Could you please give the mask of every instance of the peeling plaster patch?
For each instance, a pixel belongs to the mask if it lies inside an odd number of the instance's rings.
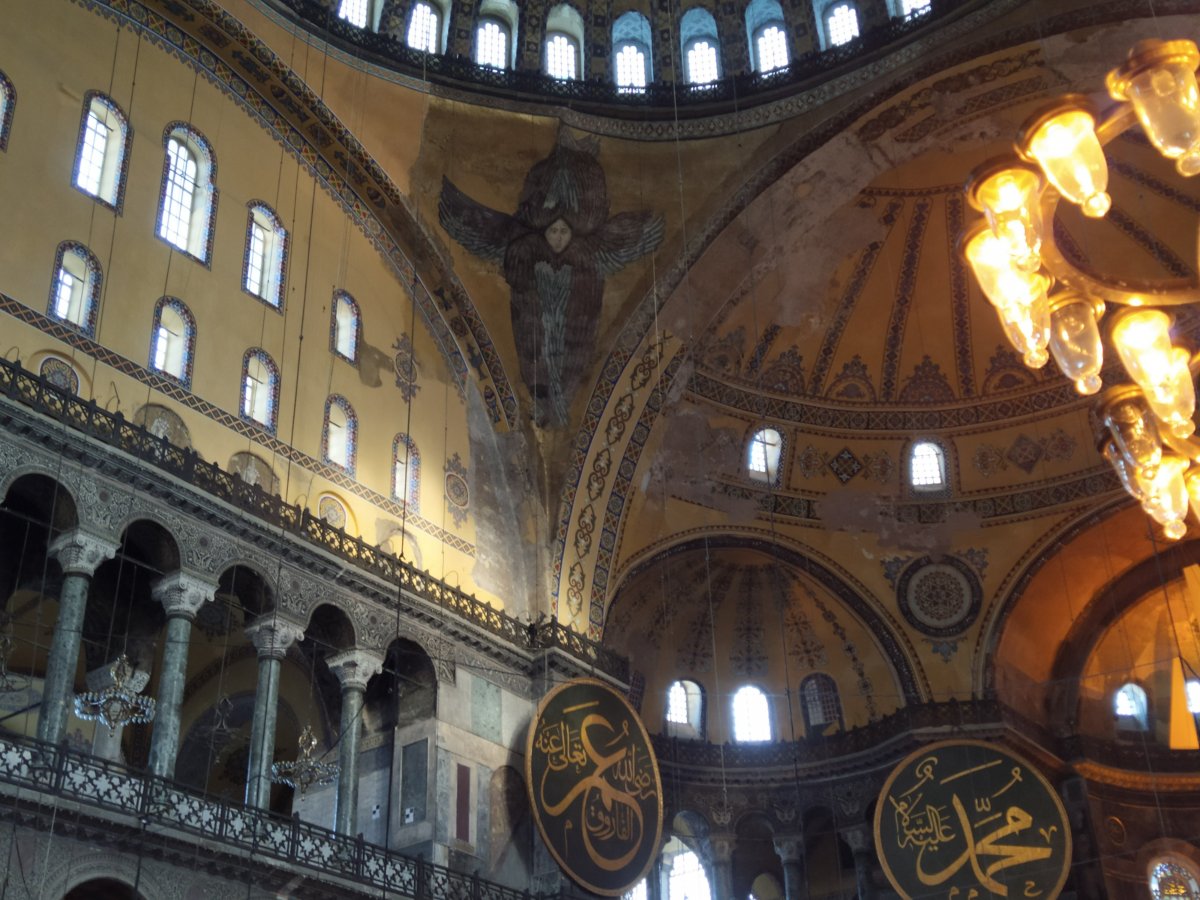
[[[982,525],[981,517],[968,511],[954,510],[947,512],[943,521],[934,523],[916,523],[906,516],[903,521],[897,515],[896,499],[892,496],[871,493],[855,490],[844,490],[828,495],[817,503],[817,515],[830,530],[869,534],[873,536],[879,550],[895,550],[933,554],[949,554],[956,541],[964,534],[978,531]]]

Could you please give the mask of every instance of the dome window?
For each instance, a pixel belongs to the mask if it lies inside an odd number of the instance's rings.
[[[747,471],[752,480],[769,483],[776,483],[778,476],[778,468],[783,446],[783,440],[779,431],[770,427],[757,430],[752,436],[747,449]]]
[[[635,11],[627,11],[615,20],[612,30],[612,44],[614,55],[615,82],[621,93],[642,93],[652,78],[651,53],[652,38],[649,22],[645,16]]]
[[[700,685],[691,680],[677,680],[670,685],[667,693],[666,730],[671,737],[698,738],[702,736],[703,709],[703,694]]]
[[[156,308],[150,359],[152,369],[186,386],[190,385],[193,350],[195,343],[196,328],[194,318],[185,304],[176,298],[164,297],[159,302]]]
[[[686,66],[686,79],[689,84],[701,86],[713,83],[720,77],[719,40],[715,19],[707,10],[694,6],[683,15],[680,26],[681,46]]]
[[[323,445],[325,461],[344,470],[352,475],[355,469],[357,429],[357,418],[349,402],[339,395],[332,395],[326,400]]]
[[[406,43],[411,49],[428,53],[441,53],[441,25],[442,17],[437,9],[428,2],[418,2],[413,4],[406,35]]]
[[[752,66],[758,73],[766,73],[789,66],[787,30],[782,8],[777,0],[751,0],[745,11],[745,22],[752,58]]]
[[[74,184],[80,191],[115,209],[120,209],[124,189],[125,163],[128,155],[130,132],[126,117],[112,100],[100,94],[90,94],[85,104],[75,163]]]
[[[1200,882],[1192,868],[1184,859],[1172,855],[1168,857],[1158,857],[1150,863],[1148,881],[1151,897],[1156,900],[1200,900]]]
[[[393,464],[392,497],[413,511],[417,511],[419,500],[420,468],[421,463],[419,451],[414,441],[406,434],[396,434],[393,443]]]
[[[827,6],[820,19],[824,27],[825,47],[830,48],[842,46],[860,37],[859,13],[856,6],[847,2],[835,2]]]
[[[1148,705],[1146,692],[1142,687],[1133,682],[1127,682],[1116,691],[1113,698],[1113,708],[1118,730],[1125,731],[1145,731],[1148,726]]]
[[[360,29],[368,27],[368,23],[371,13],[371,0],[340,0],[337,14],[339,18]]]
[[[207,141],[196,131],[185,125],[177,124],[168,128],[165,144],[165,158],[157,230],[158,236],[177,249],[207,265],[211,254],[211,220],[216,194],[214,183],[215,165]]]
[[[283,297],[284,267],[286,259],[286,232],[277,216],[267,205],[259,202],[250,203],[244,258],[243,287],[247,293],[262,300],[275,309],[281,309]]]
[[[256,423],[273,434],[276,428],[279,390],[279,372],[277,366],[265,351],[255,348],[247,352],[244,358],[242,383],[241,414],[243,419]]]
[[[768,700],[764,692],[754,685],[745,685],[736,692],[733,698],[734,739],[738,742],[763,742],[772,740],[772,732]]]
[[[837,686],[833,678],[823,672],[808,676],[801,684],[800,690],[801,703],[807,731],[809,735],[822,734],[831,726],[842,727],[842,711]]]
[[[357,363],[359,339],[361,328],[361,316],[358,305],[351,295],[343,291],[338,291],[334,293],[331,323],[331,351],[351,363]]]
[[[915,491],[932,492],[944,490],[947,484],[945,458],[943,449],[936,442],[925,440],[915,442],[911,448],[909,456],[909,484]]]

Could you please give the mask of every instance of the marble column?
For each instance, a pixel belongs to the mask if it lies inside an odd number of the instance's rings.
[[[338,762],[339,766],[338,783],[335,804],[334,829],[338,834],[355,835],[358,801],[358,772],[359,738],[362,726],[361,715],[367,681],[382,670],[383,658],[380,654],[362,649],[351,649],[327,658],[327,665],[340,681],[342,689],[342,705]]]
[[[125,762],[121,750],[121,741],[124,725],[118,725],[111,729],[97,721],[95,729],[92,748],[93,755],[101,758],[118,762]],[[86,683],[89,691],[98,692],[114,685],[111,669],[115,663],[111,662],[86,674]],[[142,693],[149,680],[149,673],[135,668],[124,686],[135,693]]]
[[[305,626],[273,614],[259,619],[246,628],[246,634],[257,650],[258,673],[250,741],[245,800],[247,806],[264,809],[269,807],[271,783],[271,766],[273,762],[281,662],[292,644],[303,636]]]
[[[872,847],[872,835],[870,827],[863,825],[842,830],[840,835],[852,851],[856,875],[857,895],[860,900],[875,900],[876,894],[873,878],[873,872],[875,861],[875,854]]]
[[[805,872],[805,848],[803,835],[793,834],[791,835],[777,835],[774,839],[774,848],[781,861],[784,877],[784,895],[787,900],[799,900],[806,895]]]
[[[169,778],[173,776],[179,742],[180,710],[185,682],[192,623],[200,607],[214,598],[217,584],[181,571],[160,578],[151,588],[153,597],[163,605],[167,616],[161,668],[159,674],[157,705],[149,756],[149,767],[152,774]]]
[[[104,561],[113,557],[118,549],[117,543],[79,529],[74,529],[59,536],[48,546],[48,555],[57,560],[63,572],[56,622],[46,669],[37,733],[39,739],[55,744],[62,741],[73,700],[72,695],[82,634],[82,628],[90,582],[96,568]]]
[[[728,833],[716,833],[709,836],[710,855],[712,870],[712,886],[713,900],[733,900],[733,884],[732,861],[733,851],[736,844],[736,836]]]

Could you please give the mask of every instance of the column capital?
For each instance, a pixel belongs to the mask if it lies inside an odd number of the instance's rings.
[[[732,833],[711,833],[708,839],[712,863],[720,865],[732,863],[732,857],[737,841],[736,835]]]
[[[774,836],[773,841],[775,851],[782,863],[803,862],[805,855],[804,835],[796,834],[780,834]]]
[[[48,547],[48,555],[56,559],[65,574],[81,575],[91,577],[98,566],[105,561],[114,557],[120,545],[116,542],[76,527],[58,536]]]
[[[382,655],[376,652],[358,648],[354,648],[330,656],[326,661],[329,668],[339,680],[343,690],[350,689],[364,690],[369,679],[382,671],[383,661]]]
[[[866,824],[840,829],[839,834],[854,854],[870,852],[872,843],[872,828]]]
[[[151,586],[151,593],[154,599],[163,604],[167,617],[182,617],[192,621],[202,605],[214,598],[217,587],[217,583],[180,571],[163,576]]]
[[[282,659],[291,645],[303,637],[305,626],[289,619],[273,614],[269,614],[259,618],[245,628],[245,633],[255,646],[260,659],[269,658]]]

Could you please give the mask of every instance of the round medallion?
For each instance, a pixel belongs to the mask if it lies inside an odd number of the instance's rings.
[[[469,491],[466,479],[456,472],[447,472],[446,477],[446,494],[448,499],[453,505],[465,509],[469,502]]]
[[[952,556],[944,556],[935,561],[929,557],[919,559],[909,564],[901,575],[897,585],[899,606],[907,621],[920,632],[931,637],[950,637],[963,633],[973,622],[982,603],[982,588],[977,575],[968,564]]]
[[[655,754],[641,720],[625,698],[604,683],[591,679],[575,679],[554,689],[541,702],[529,729],[526,748],[526,781],[535,820],[546,845],[564,872],[584,889],[607,896],[619,896],[643,878],[654,861],[661,835],[663,814],[662,785]]]
[[[1026,760],[999,744],[966,740],[950,740],[921,747],[898,764],[888,778],[876,806],[874,828],[877,853],[890,883],[904,900],[938,897],[1058,897],[1071,867],[1071,830],[1060,796],[1041,773]]]

